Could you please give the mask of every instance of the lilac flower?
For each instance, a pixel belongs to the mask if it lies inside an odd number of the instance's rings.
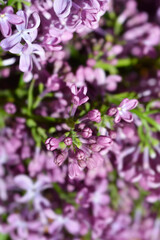
[[[46,204],[44,205],[49,206],[49,201],[41,195],[41,192],[46,189],[51,187],[48,177],[43,177],[35,182],[34,184],[32,180],[32,179],[25,175],[21,174],[22,175],[18,175],[14,178],[14,182],[18,188],[19,188],[26,191],[25,195],[21,197],[17,198],[17,202],[21,203],[25,203],[31,200],[35,201],[34,202],[34,204],[37,210],[40,210],[41,208],[41,203]]]
[[[9,51],[10,50],[15,46],[20,43],[22,39],[28,44],[34,41],[37,36],[37,28],[39,27],[40,23],[40,19],[38,14],[37,13],[37,12],[32,13],[32,15],[35,21],[35,25],[33,27],[29,28],[28,27],[28,19],[26,13],[23,11],[21,10],[17,12],[17,15],[22,18],[23,18],[23,23],[16,25],[17,31],[16,33],[9,37],[1,41],[0,45],[5,51]]]
[[[90,99],[88,98],[90,97],[86,96],[87,92],[87,87],[82,87],[78,90],[76,86],[76,85],[73,84],[71,87],[71,91],[73,95],[72,99],[73,105],[71,116],[75,116],[74,115],[78,106],[80,106],[85,103]]]
[[[9,7],[6,7],[1,11],[0,16],[0,29],[4,37],[8,37],[12,34],[12,30],[10,24],[16,24],[14,25],[21,24],[25,21],[24,20],[21,16],[17,16],[16,14],[13,14],[13,8],[11,6],[7,6]]]
[[[44,61],[45,59],[45,53],[43,48],[38,44],[27,44],[23,45],[19,43],[20,44],[16,44],[10,51],[11,53],[20,54],[20,56],[19,69],[23,72],[30,72],[32,70],[33,66],[33,61],[36,66],[38,70],[41,70],[41,67],[39,62],[36,56],[34,55],[38,55],[39,56],[41,61]]]
[[[135,99],[130,100],[127,98],[126,98],[120,103],[119,107],[118,107],[111,112],[112,108],[109,111],[109,115],[111,116],[115,115],[115,123],[119,123],[121,119],[122,119],[127,122],[129,122],[129,123],[133,121],[133,117],[131,113],[128,111],[134,109],[138,105],[138,101]]]
[[[5,111],[10,114],[14,114],[16,111],[16,106],[12,103],[7,103],[4,107]]]
[[[54,138],[50,137],[52,138],[48,138],[45,143],[46,145],[47,150],[51,150],[52,151],[58,148],[60,141],[58,139]]]
[[[53,234],[56,231],[60,231],[64,226],[68,232],[72,234],[76,234],[78,233],[80,229],[80,225],[79,222],[70,216],[68,215],[69,216],[55,214],[51,209],[46,209],[44,212],[45,216],[49,219],[53,221],[52,222],[49,226],[49,233]]]

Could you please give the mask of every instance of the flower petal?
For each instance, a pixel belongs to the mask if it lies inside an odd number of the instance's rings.
[[[8,22],[12,23],[13,24],[20,24],[24,22],[24,19],[22,17],[18,16],[15,14],[8,14],[7,17]]]
[[[17,176],[14,178],[14,180],[15,184],[20,188],[26,190],[28,190],[32,188],[33,184],[31,179],[27,176],[25,175],[21,174]]]
[[[130,100],[127,102],[126,102],[124,106],[125,110],[131,110],[135,108],[136,108],[137,104],[138,106],[138,101],[136,99],[132,99]]]
[[[123,111],[119,112],[120,116],[124,121],[129,122],[129,123],[133,121],[133,117],[131,113],[127,111]]]
[[[64,18],[68,16],[69,15],[72,4],[72,1],[70,0],[54,0],[53,7],[55,12],[58,17],[60,17]]]
[[[10,25],[7,20],[8,19],[1,19],[0,23],[1,31],[4,37],[9,37],[11,35],[12,31]]]
[[[0,46],[6,51],[8,51],[12,48],[17,44],[20,43],[21,39],[21,35],[19,32],[1,41]]]

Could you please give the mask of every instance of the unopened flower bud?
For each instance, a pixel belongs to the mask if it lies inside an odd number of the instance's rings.
[[[48,138],[45,143],[46,145],[47,150],[53,151],[58,148],[60,141],[56,138],[50,137],[52,138]]]
[[[108,115],[110,116],[114,116],[117,112],[117,108],[113,107],[112,109],[111,107],[108,111]]]
[[[55,164],[59,166],[61,166],[64,161],[65,161],[66,157],[66,155],[62,153],[58,155],[57,156],[54,160]]]
[[[95,109],[91,110],[90,112],[88,112],[87,116],[89,120],[94,121],[98,123],[101,122],[101,114],[99,110]]]
[[[90,138],[92,135],[92,130],[89,128],[87,127],[83,129],[82,134],[83,138]]]
[[[68,137],[67,136],[64,140],[65,145],[67,146],[71,146],[72,144],[72,138]]]
[[[7,103],[4,107],[5,111],[9,114],[14,114],[16,111],[16,106],[12,103]]]
[[[84,152],[82,150],[78,150],[76,154],[76,156],[77,160],[82,161],[80,160],[84,160],[85,156]]]
[[[105,147],[109,147],[112,143],[112,139],[110,137],[104,136],[99,136],[97,139],[97,144],[102,146]]]

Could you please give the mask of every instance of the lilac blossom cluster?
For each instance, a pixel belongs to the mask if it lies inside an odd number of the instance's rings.
[[[0,1],[0,29],[1,33],[0,44],[0,116],[0,240],[133,240],[160,240],[160,82],[160,0],[142,0],[28,0],[11,0],[9,1]]]

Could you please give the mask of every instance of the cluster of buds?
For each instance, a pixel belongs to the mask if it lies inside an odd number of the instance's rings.
[[[90,111],[87,115],[80,119],[78,124],[75,124],[75,127],[70,132],[66,132],[64,135],[59,138],[55,138],[51,137],[46,140],[46,149],[54,152],[54,161],[59,167],[65,162],[63,161],[68,161],[68,173],[70,178],[72,179],[76,177],[80,177],[83,172],[84,168],[92,169],[97,167],[103,164],[103,155],[100,153],[104,150],[109,151],[112,146],[112,139],[110,135],[105,135],[97,136],[97,130],[95,126],[90,122],[95,122],[100,123],[101,119],[101,113],[96,109]]]

